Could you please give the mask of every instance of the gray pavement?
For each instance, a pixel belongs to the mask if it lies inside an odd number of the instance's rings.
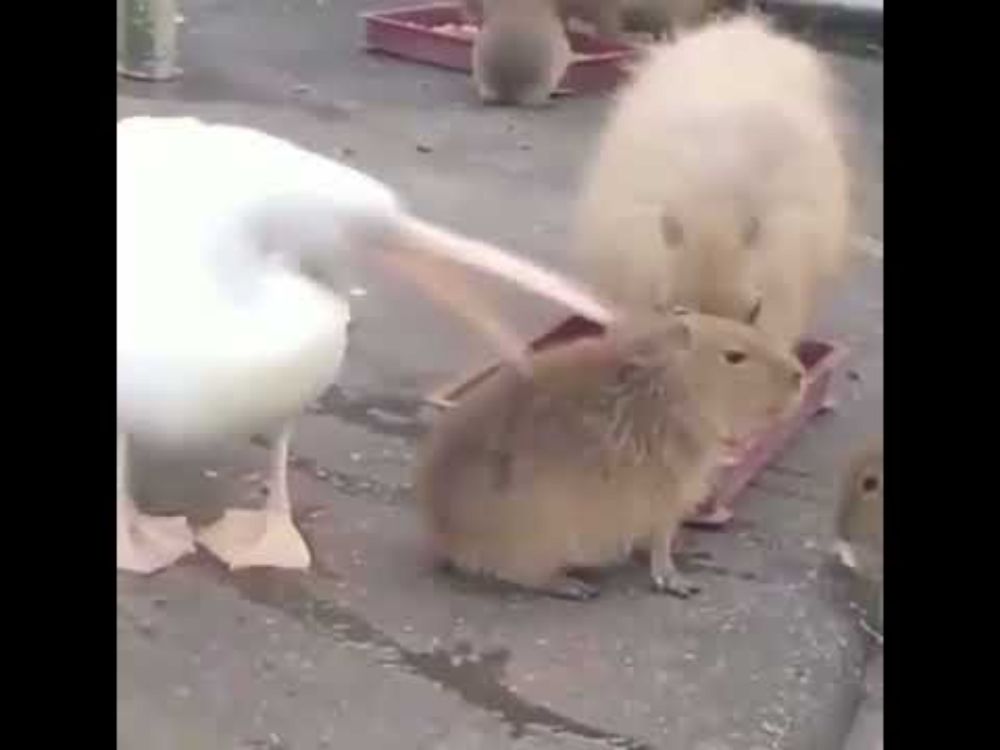
[[[124,750],[227,748],[664,748],[682,750],[840,750],[862,695],[868,641],[847,603],[847,585],[824,558],[840,469],[858,439],[882,429],[882,68],[876,61],[837,59],[859,112],[860,216],[856,270],[828,307],[819,330],[852,345],[851,376],[836,381],[839,410],[816,420],[746,495],[735,523],[725,532],[687,534],[684,566],[705,585],[699,598],[686,602],[648,595],[641,570],[627,566],[609,573],[604,597],[587,605],[559,602],[440,576],[429,568],[407,486],[413,450],[427,420],[418,396],[443,379],[485,361],[490,353],[474,336],[404,287],[376,278],[356,308],[358,322],[344,379],[304,421],[296,437],[295,507],[317,559],[317,570],[307,575],[265,571],[232,576],[201,557],[148,579],[118,576],[118,747]],[[184,114],[260,127],[353,163],[396,187],[420,214],[570,270],[569,221],[576,180],[608,105],[606,97],[571,99],[546,112],[491,111],[477,105],[466,76],[360,53],[358,9],[397,4],[351,0],[192,0],[184,4],[183,79],[163,86],[119,82],[118,114]],[[204,521],[224,503],[252,502],[265,464],[261,446],[235,444],[200,456],[143,455],[137,482],[141,501],[156,509],[181,509]],[[513,324],[527,336],[551,326],[560,313],[545,303],[503,291]]]
[[[844,746],[844,750],[882,750],[884,742],[884,657],[880,652],[872,657],[866,671],[865,684],[865,692]]]

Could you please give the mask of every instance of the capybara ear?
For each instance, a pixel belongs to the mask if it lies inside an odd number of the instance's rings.
[[[742,232],[742,241],[745,246],[751,246],[757,243],[761,234],[761,223],[759,217],[755,216],[750,216],[744,226]]]
[[[685,308],[678,308],[679,312],[675,309],[675,317],[668,330],[666,340],[670,348],[674,350],[689,350],[693,342],[693,336],[692,323],[688,316],[692,313]]]
[[[668,247],[675,247],[684,243],[684,233],[683,226],[679,220],[674,216],[668,213],[664,213],[660,218],[660,232],[663,239]]]
[[[651,364],[662,359],[665,352],[687,351],[691,348],[693,341],[692,323],[689,317],[690,312],[684,308],[675,308],[667,320],[659,322],[656,326],[637,335],[630,343],[628,349],[628,362],[641,366]]]

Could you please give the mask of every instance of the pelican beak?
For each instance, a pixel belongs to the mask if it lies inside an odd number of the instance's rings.
[[[461,236],[411,217],[405,223],[399,239],[401,249],[415,251],[414,255],[447,260],[458,265],[483,271],[538,295],[564,305],[580,315],[606,326],[617,318],[611,307],[589,291],[559,274],[484,242]]]
[[[486,243],[461,236],[409,216],[382,256],[385,264],[419,284],[430,297],[446,306],[486,335],[509,361],[524,364],[526,360],[524,343],[501,319],[487,303],[483,294],[475,292],[464,271],[472,269],[484,272],[565,306],[585,317],[606,326],[617,318],[610,307],[584,288],[557,274]]]
[[[494,346],[505,361],[514,364],[524,375],[529,372],[528,354],[522,338],[511,328],[505,324],[483,295],[475,294],[462,275],[455,272],[454,267],[434,256],[401,252],[385,254],[381,258],[388,269],[399,274],[419,286],[430,299],[441,304],[484,336]]]

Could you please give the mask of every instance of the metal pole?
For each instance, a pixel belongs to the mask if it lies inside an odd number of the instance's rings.
[[[181,71],[176,65],[177,53],[177,0],[117,0],[118,23],[117,36],[118,74],[128,77],[151,81],[163,81],[177,77]]]

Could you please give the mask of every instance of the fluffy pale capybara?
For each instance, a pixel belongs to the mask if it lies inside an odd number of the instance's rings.
[[[595,287],[626,307],[645,309],[682,305],[713,314],[751,322],[790,345],[800,337],[810,322],[824,286],[842,272],[847,256],[850,216],[850,179],[839,96],[834,78],[822,57],[811,47],[773,31],[760,19],[743,16],[709,25],[656,48],[621,95],[602,136],[582,191],[577,222],[577,247],[582,255],[583,271]]]

